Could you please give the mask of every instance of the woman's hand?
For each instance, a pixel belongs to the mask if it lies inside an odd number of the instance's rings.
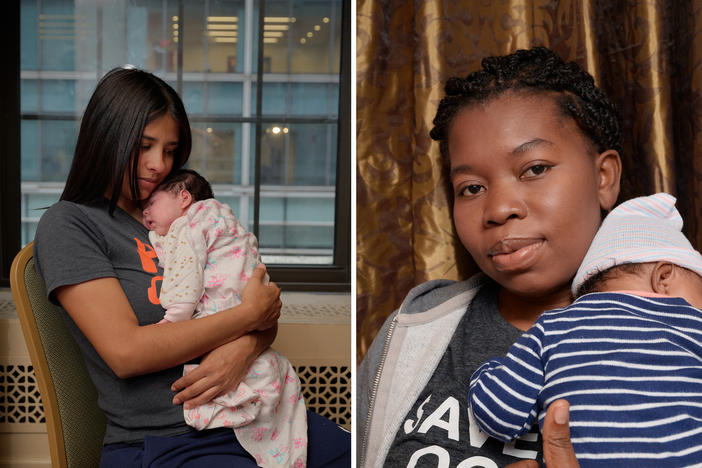
[[[565,400],[561,399],[554,402],[550,405],[545,416],[542,434],[543,434],[543,446],[544,460],[547,468],[579,468],[579,464],[576,458],[574,450],[570,441],[569,424],[569,403]],[[504,468],[538,468],[538,462],[531,460],[513,463]]]
[[[272,344],[277,332],[277,325],[267,330],[246,335],[212,350],[201,359],[201,364],[172,384],[171,390],[178,392],[173,399],[174,404],[184,403],[186,409],[204,404],[221,395],[236,388],[243,379],[255,359]]]
[[[276,325],[279,318],[282,305],[280,298],[280,289],[272,281],[265,286],[263,282],[266,272],[265,266],[261,264],[257,266],[241,294],[242,305],[250,307],[252,313],[250,318],[252,322],[251,330],[267,330]]]

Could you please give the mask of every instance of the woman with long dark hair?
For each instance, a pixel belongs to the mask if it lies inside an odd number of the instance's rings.
[[[183,103],[171,86],[150,73],[135,69],[114,69],[99,81],[83,115],[72,166],[60,201],[48,209],[39,222],[34,243],[36,265],[45,282],[50,300],[61,307],[98,392],[100,406],[108,418],[101,466],[256,466],[255,460],[239,446],[231,430],[226,428],[197,432],[184,423],[182,404],[187,408],[200,405],[236,387],[253,360],[274,341],[281,307],[280,290],[274,283],[262,284],[265,268],[259,267],[243,291],[240,305],[203,319],[156,325],[164,314],[157,297],[163,273],[148,239],[148,231],[141,223],[142,203],[171,171],[183,167],[191,151],[191,131]],[[349,435],[328,420],[308,411],[308,466],[349,465]],[[203,357],[198,368],[182,377],[182,364]]]

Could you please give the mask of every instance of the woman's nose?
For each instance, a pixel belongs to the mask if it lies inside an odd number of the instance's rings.
[[[521,219],[525,217],[527,213],[527,209],[526,200],[522,197],[520,192],[513,187],[501,185],[494,185],[488,189],[487,198],[484,211],[484,222],[485,226],[501,225],[506,223],[509,219]]]
[[[144,159],[144,166],[149,170],[156,172],[164,172],[167,168],[168,163],[166,155],[160,149],[156,148],[157,149],[152,149],[146,153],[141,155]]]

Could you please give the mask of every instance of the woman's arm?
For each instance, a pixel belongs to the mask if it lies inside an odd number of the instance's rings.
[[[256,358],[272,344],[277,334],[277,324],[269,329],[248,334],[214,349],[203,358],[200,365],[176,381],[171,387],[173,391],[178,391],[173,400],[174,404],[179,404],[183,401],[185,409],[204,404],[221,395],[236,388],[243,379]]]
[[[140,326],[125,294],[116,278],[106,277],[58,288],[55,296],[102,358],[119,378],[125,378],[157,371],[183,363],[255,330],[270,328],[276,323],[280,313],[281,303],[279,298],[280,290],[273,282],[265,286],[260,282],[265,274],[265,267],[258,267],[242,293],[242,303],[237,306],[203,318],[181,322]]]

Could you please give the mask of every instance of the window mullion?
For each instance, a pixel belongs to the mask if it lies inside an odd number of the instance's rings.
[[[244,56],[243,67],[243,72],[244,78],[242,92],[242,117],[247,118],[251,117],[253,58],[253,26],[254,0],[245,0],[244,23],[244,45],[243,52]],[[251,123],[247,122],[243,122],[241,136],[241,186],[249,188],[251,183],[251,179],[250,175],[251,171],[250,157],[251,153]],[[249,203],[250,195],[248,190],[240,197],[240,219],[249,230]]]
[[[260,240],[259,222],[260,212],[260,193],[261,177],[260,173],[261,157],[262,123],[262,99],[263,77],[263,38],[265,7],[265,0],[259,0],[258,5],[257,53],[256,94],[256,128],[255,126],[256,141],[254,177],[254,208],[253,231],[254,235]]]
[[[184,0],[178,0],[178,29],[179,39],[177,43],[176,78],[176,89],[179,96],[183,97],[183,64],[184,30]],[[164,20],[167,19],[167,12],[166,5],[164,5],[163,12]],[[164,73],[168,70],[164,65]]]
[[[350,285],[351,239],[351,231],[352,227],[351,218],[351,147],[352,143],[351,124],[353,114],[352,110],[351,89],[351,20],[351,9],[349,0],[344,0],[342,4],[341,27],[341,54],[339,91],[338,132],[336,179],[335,227],[334,238],[334,265],[346,266]]]

